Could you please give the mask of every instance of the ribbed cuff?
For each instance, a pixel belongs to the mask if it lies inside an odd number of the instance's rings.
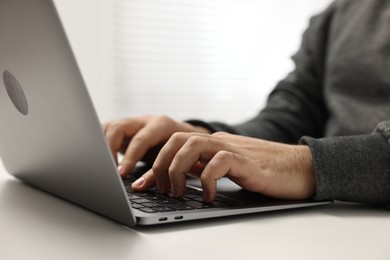
[[[306,137],[301,138],[300,143],[308,145],[311,150],[314,162],[316,181],[316,194],[315,199],[320,200],[332,199],[339,200],[361,202],[376,204],[388,204],[390,201],[390,147],[385,138],[379,133],[373,133],[374,134],[356,136],[336,137],[317,139]]]

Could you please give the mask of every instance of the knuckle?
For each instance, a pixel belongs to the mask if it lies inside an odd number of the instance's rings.
[[[182,133],[180,132],[176,132],[171,135],[171,139],[180,139],[182,135]]]
[[[173,142],[177,142],[183,139],[184,137],[184,133],[182,132],[176,132],[172,134],[170,138]]]
[[[143,133],[140,132],[132,138],[132,142],[142,143],[146,143],[149,139],[147,135]]]
[[[233,161],[240,164],[245,164],[246,160],[244,157],[239,154],[233,152],[225,151],[218,151],[214,157],[216,162],[219,163],[224,163],[233,162]]]
[[[116,121],[108,121],[110,122],[106,122],[103,124],[107,129],[111,129],[115,127],[115,125]]]
[[[168,174],[171,179],[176,173],[177,171],[177,169],[176,165],[170,165],[168,170]]]
[[[125,118],[123,118],[113,121],[121,125],[126,124],[129,119]]]
[[[223,162],[231,160],[233,157],[231,152],[225,151],[218,151],[215,155],[214,157],[217,162]]]
[[[108,123],[107,124],[107,129],[111,130],[110,131],[110,132],[115,133],[120,132],[123,127],[124,124],[123,123],[121,120],[114,120],[116,121],[112,121]]]
[[[200,179],[202,183],[204,182],[208,182],[212,180],[213,179],[210,174],[209,174],[205,172],[200,176]]]
[[[212,134],[214,137],[223,137],[227,135],[228,135],[228,133],[221,131],[217,132],[216,132]]]
[[[169,176],[173,176],[177,173],[179,172],[179,164],[177,162],[183,161],[182,160],[184,156],[183,153],[179,151],[180,152],[177,152],[175,156],[173,161],[172,162],[169,166],[168,171]]]
[[[152,170],[154,173],[158,173],[162,171],[162,165],[158,159],[156,160],[155,160],[152,166]]]
[[[247,163],[248,161],[248,159],[237,153],[232,153],[231,156],[232,156],[231,160],[234,161],[240,165],[243,165]]]
[[[162,124],[165,125],[170,125],[174,123],[175,121],[171,118],[165,115],[158,115],[160,116],[156,116],[156,120]]]
[[[188,138],[187,145],[191,147],[194,147],[200,145],[204,142],[204,138],[200,136],[192,136]]]

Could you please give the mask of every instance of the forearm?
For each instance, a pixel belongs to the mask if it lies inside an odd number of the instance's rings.
[[[294,82],[291,76],[280,82],[270,96],[266,106],[257,116],[246,122],[239,124],[233,126],[239,134],[284,143],[296,144],[302,136],[306,135],[314,137],[319,137],[323,136],[324,125],[327,119],[327,111],[324,102],[320,83],[313,79],[311,81],[308,79],[300,81]]]
[[[245,122],[238,124],[230,125],[219,122],[205,122],[197,120],[190,120],[189,123],[207,128],[211,133],[220,131],[272,141],[292,144],[296,144],[302,136],[306,135],[314,137],[322,137],[324,128],[327,117],[327,111],[324,104],[321,87],[314,80],[311,82],[302,82],[299,84],[294,83],[291,79],[287,78],[279,83],[275,90],[271,93],[266,106],[257,116]]]

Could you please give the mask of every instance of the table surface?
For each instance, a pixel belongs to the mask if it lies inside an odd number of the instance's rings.
[[[390,259],[390,209],[370,207],[366,205],[337,202],[331,205],[312,208],[290,210],[191,222],[149,227],[139,227],[128,229],[118,224],[79,207],[31,187],[7,174],[0,160],[0,259],[169,259],[289,259],[355,259]]]

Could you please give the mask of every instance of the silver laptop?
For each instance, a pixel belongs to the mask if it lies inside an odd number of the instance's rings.
[[[174,199],[167,195],[157,194],[153,190],[143,193],[133,194],[129,188],[129,180],[120,178],[115,163],[105,139],[97,116],[52,0],[0,0],[0,125],[0,156],[8,172],[16,177],[33,186],[93,211],[127,226],[157,224],[285,209],[329,204],[329,201],[318,202],[310,201],[282,201],[269,199],[256,194],[245,191],[227,179],[221,181],[218,185],[219,194],[215,202],[208,204],[202,202],[199,181],[189,178],[188,194],[182,199]]]

